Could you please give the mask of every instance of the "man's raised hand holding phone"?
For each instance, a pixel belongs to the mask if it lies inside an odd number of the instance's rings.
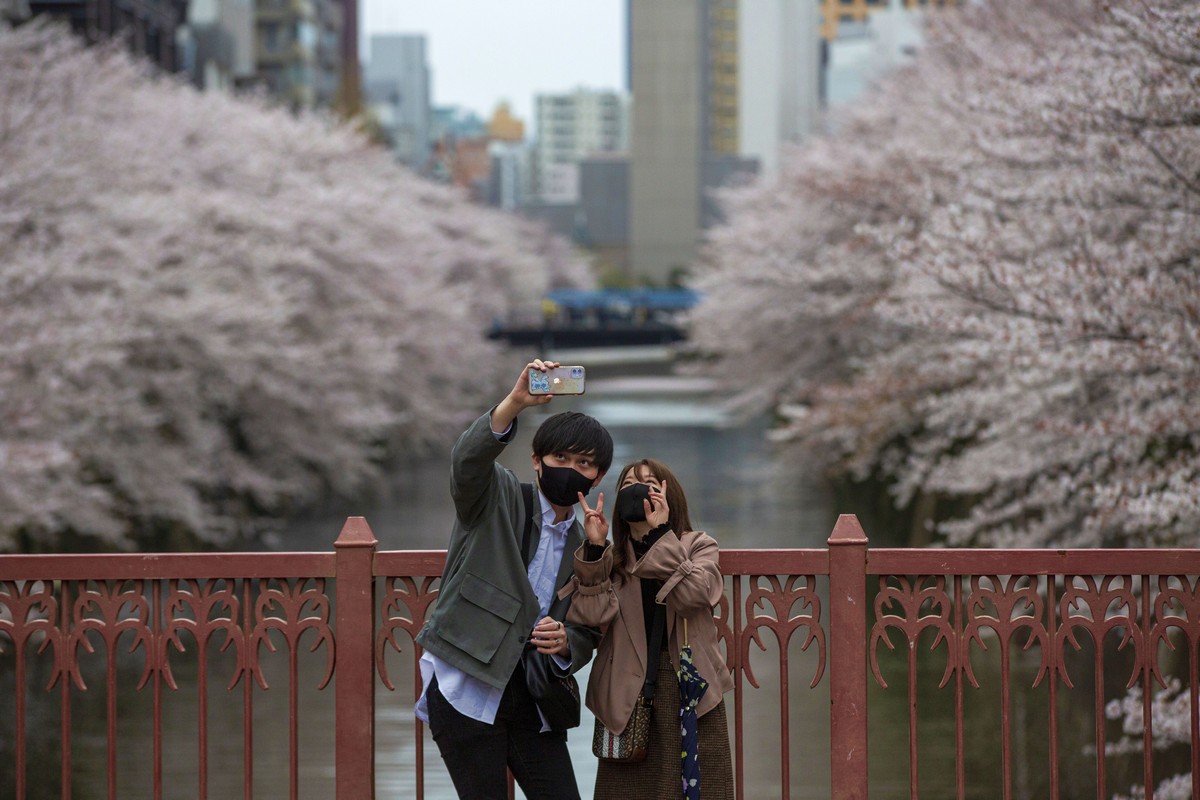
[[[559,366],[559,362],[539,359],[534,359],[523,368],[511,391],[491,413],[491,427],[494,433],[501,434],[508,430],[512,422],[524,409],[549,403],[554,397],[550,394],[535,395],[530,392],[529,372],[533,370],[544,373]]]

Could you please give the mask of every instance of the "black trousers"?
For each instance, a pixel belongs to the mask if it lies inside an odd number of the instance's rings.
[[[526,689],[524,671],[519,663],[503,694],[494,724],[489,725],[461,714],[441,694],[434,678],[426,694],[430,730],[461,800],[508,800],[506,769],[511,770],[516,782],[529,800],[579,800],[580,796],[566,743],[566,731],[550,731],[540,734],[541,722],[536,705]]]

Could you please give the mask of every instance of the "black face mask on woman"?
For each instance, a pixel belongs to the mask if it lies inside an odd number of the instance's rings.
[[[634,483],[620,489],[617,495],[614,509],[617,516],[627,522],[638,522],[645,521],[646,517],[644,501],[650,498],[650,486],[642,483]]]
[[[592,487],[593,480],[574,469],[569,467],[552,467],[542,461],[540,478],[538,483],[542,492],[551,503],[557,506],[567,507],[572,506],[578,502],[578,493],[582,493],[586,497]]]

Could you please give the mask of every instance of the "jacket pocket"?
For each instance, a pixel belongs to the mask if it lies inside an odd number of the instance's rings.
[[[446,622],[441,633],[442,639],[484,663],[490,663],[520,612],[522,604],[520,599],[502,588],[477,575],[468,573],[464,578],[459,592],[460,602],[459,606]]]

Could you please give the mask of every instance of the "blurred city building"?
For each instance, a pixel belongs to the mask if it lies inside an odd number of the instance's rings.
[[[490,205],[508,211],[517,212],[529,201],[532,148],[524,139],[517,141],[493,138],[488,144],[489,166],[486,201]]]
[[[449,181],[453,184],[467,189],[471,199],[481,203],[486,202],[488,196],[489,182],[492,166],[492,158],[489,141],[486,136],[453,140],[453,157],[449,161]]]
[[[628,0],[628,78],[633,98],[629,182],[629,278],[661,284],[675,282],[692,261],[703,228],[719,220],[719,209],[710,197],[711,189],[776,166],[780,145],[812,132],[819,106],[819,62],[815,6],[783,0]]]
[[[531,145],[525,141],[525,123],[513,114],[508,102],[500,102],[487,124],[487,150],[489,158],[485,201],[490,205],[509,211],[517,211],[530,195],[531,170]]]
[[[712,190],[755,176],[768,181],[777,177],[783,147],[822,130],[824,108],[856,98],[873,79],[911,58],[920,43],[920,10],[927,7],[956,5],[956,0],[668,0],[628,0],[628,79],[632,97],[628,214],[628,279],[672,284],[693,260],[703,230],[722,219]]]
[[[597,155],[580,161],[580,212],[574,220],[571,235],[577,243],[594,254],[600,275],[627,275],[629,265],[629,185],[630,161],[627,154]]]
[[[630,99],[625,93],[610,90],[600,91],[581,88],[568,93],[540,94],[535,97],[537,136],[533,145],[529,196],[521,206],[521,214],[541,221],[556,233],[567,237],[598,256],[601,270],[610,265],[620,271],[626,268],[628,245],[628,162]]]
[[[898,3],[894,0],[819,0],[819,8],[821,16],[821,35],[827,40],[837,39],[842,33],[840,27],[848,23],[863,23],[871,16],[879,11],[891,7],[893,11],[901,4],[907,9],[919,9],[934,6],[953,6],[958,4],[958,0],[902,0]]]
[[[30,18],[32,14],[28,0],[0,0],[0,21],[12,24],[21,22]]]
[[[520,214],[541,221],[552,231],[570,239],[593,256],[595,268],[605,283],[624,285],[630,284],[628,276],[629,252],[629,184],[630,162],[627,152],[596,153],[580,159],[570,171],[572,200],[548,201],[533,197],[521,205]]]
[[[334,108],[345,119],[355,118],[363,112],[362,67],[359,50],[359,31],[358,12],[359,0],[336,0],[342,9],[341,24],[338,41],[340,57],[338,75],[338,86],[334,101]]]
[[[20,22],[43,14],[67,21],[74,32],[92,43],[113,39],[123,40],[130,51],[149,60],[168,72],[181,69],[181,60],[177,45],[177,36],[186,23],[188,0],[74,0],[21,0],[5,5],[5,17]]]
[[[371,35],[369,42],[369,54],[364,71],[364,86],[367,103],[397,159],[415,169],[426,169],[432,154],[431,146],[436,139],[430,87],[430,71],[427,58],[427,44],[425,35],[405,34]]]
[[[708,0],[707,12],[701,16],[701,47],[705,51],[700,70],[702,109],[702,148],[707,153],[736,154],[738,150],[739,87],[738,0]]]
[[[488,123],[474,111],[455,105],[434,106],[432,112],[432,140],[436,142],[448,138],[468,138],[486,136],[488,129]]]
[[[684,269],[693,259],[700,228],[701,156],[708,126],[703,114],[702,77],[708,49],[702,40],[709,3],[705,0],[628,0],[628,42],[630,87],[634,105],[631,123],[630,212],[630,269],[633,275],[658,281],[666,279],[672,271]]]
[[[342,61],[342,30],[345,19],[342,0],[256,0],[256,55],[258,79],[267,86],[271,94],[294,110],[333,107],[341,83]]]
[[[549,203],[573,203],[579,200],[579,162],[584,158],[601,153],[612,153],[626,150],[628,139],[628,99],[616,91],[598,91],[581,88],[569,93],[557,94],[540,94],[535,96],[535,112],[537,136],[534,151],[532,190],[538,201]]]
[[[819,124],[821,105],[820,91],[821,43],[817,30],[819,19],[815,4],[788,0],[741,0],[738,21],[738,48],[739,62],[738,91],[739,106],[738,125],[740,155],[758,160],[762,176],[773,178],[778,172],[780,152],[787,143],[797,141],[813,133]]]
[[[862,21],[840,22],[837,27],[837,36],[825,43],[826,53],[823,74],[822,94],[825,105],[831,108],[853,102],[867,90],[872,82],[887,72],[912,60],[922,43],[921,9],[903,9],[899,0],[891,0],[889,7],[876,10]]]
[[[187,24],[179,33],[178,44],[181,55],[180,68],[188,74],[194,85],[203,90],[233,91],[253,83],[256,73],[255,44],[255,0],[189,0],[187,7]]]
[[[525,138],[525,123],[513,114],[509,103],[501,101],[496,107],[491,118],[487,124],[488,138],[494,141],[505,142],[523,142]]]
[[[131,52],[145,57],[166,71],[186,73],[198,89],[231,91],[260,85],[292,109],[335,108],[348,115],[357,111],[360,76],[357,49],[357,0],[0,0],[0,18],[19,24],[43,15],[67,21],[75,32],[91,43],[115,39],[123,41]]]
[[[420,166],[420,173],[445,183],[454,183],[470,190],[474,198],[481,201],[486,199],[487,189],[479,184],[481,180],[486,183],[487,175],[480,176],[480,151],[487,152],[488,123],[473,111],[457,106],[433,107],[431,117],[431,135],[429,156],[424,164]]]

